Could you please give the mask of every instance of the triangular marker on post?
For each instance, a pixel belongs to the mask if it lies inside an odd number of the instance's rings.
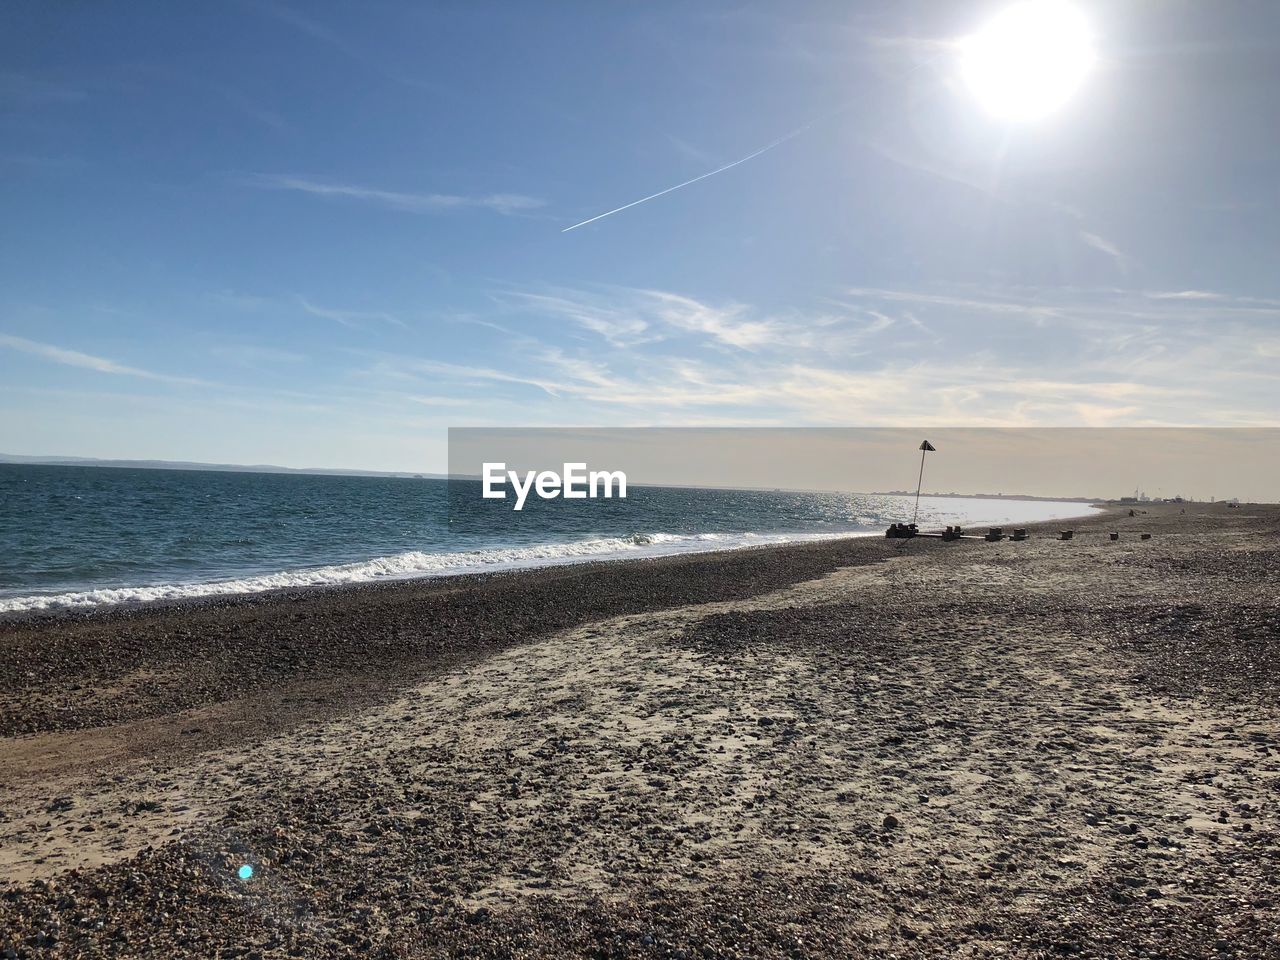
[[[921,444],[919,448],[922,452],[920,470],[918,480],[917,491],[915,499],[915,506],[912,523],[914,526],[918,517],[918,507],[921,490],[925,456],[929,452],[936,452],[936,448],[926,439]]]

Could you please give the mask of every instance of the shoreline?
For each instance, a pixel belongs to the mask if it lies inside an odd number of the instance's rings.
[[[246,601],[254,597],[273,598],[293,597],[311,592],[357,589],[382,585],[458,580],[529,572],[560,567],[661,560],[673,557],[696,556],[880,537],[884,530],[870,530],[863,532],[842,532],[827,534],[809,531],[777,535],[796,538],[756,544],[749,543],[732,546],[683,549],[640,556],[623,554],[573,555],[542,561],[515,562],[506,566],[495,564],[494,569],[436,573],[409,573],[342,582],[301,584],[250,590],[213,591],[194,595],[137,600],[104,601],[80,604],[0,610],[0,631],[8,624],[52,621],[92,616],[104,611],[140,611],[164,609],[178,605]],[[182,583],[68,590],[53,594],[32,594],[8,598],[8,601],[85,594],[101,589],[137,590],[213,586],[258,578],[369,563],[381,558],[371,558],[342,564],[326,564],[236,578]],[[1083,521],[1105,516],[1119,506],[1102,502],[1082,503],[1077,504],[1090,512],[1037,521],[1005,521],[1009,523],[1025,523],[1028,529],[1073,520]],[[1045,501],[1067,506],[1070,501]],[[460,551],[457,556],[466,556],[469,551]],[[990,525],[982,521],[978,527]]]
[[[0,735],[81,729],[144,720],[224,702],[243,704],[265,731],[343,707],[328,691],[335,684],[347,683],[351,699],[369,701],[460,662],[602,617],[647,613],[680,605],[735,600],[829,574],[843,566],[879,563],[902,552],[961,551],[993,546],[969,541],[949,543],[928,539],[906,541],[870,536],[738,549],[556,565],[529,569],[187,598],[79,609],[24,612],[0,619]],[[294,684],[309,688],[293,702],[257,703]],[[1082,529],[1108,523],[1106,510],[1073,522]],[[1027,526],[1034,536],[1046,536],[1059,521]]]
[[[873,563],[892,555],[894,542],[878,536],[798,544],[569,564],[532,569],[178,599],[80,610],[39,611],[0,621],[0,734],[93,726],[125,717],[136,719],[226,699],[236,691],[248,697],[334,670],[340,675],[370,671],[380,675],[379,685],[399,685],[456,661],[572,627],[593,618],[640,613],[677,605],[743,597],[852,564]],[[30,692],[61,682],[118,684],[119,678],[136,674],[149,678],[129,695],[147,702],[144,709],[87,710],[85,703],[49,705],[33,723]],[[168,676],[174,662],[197,658],[209,646],[218,651],[210,687],[196,696],[185,675]],[[161,695],[161,686],[173,686],[176,699]],[[128,651],[119,648],[121,634],[128,636]]]

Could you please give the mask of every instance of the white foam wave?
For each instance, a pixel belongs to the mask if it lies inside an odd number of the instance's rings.
[[[405,552],[362,561],[203,582],[103,588],[53,594],[37,594],[0,599],[0,614],[44,610],[91,608],[104,605],[263,592],[273,590],[452,575],[556,565],[595,560],[622,559],[834,539],[843,537],[879,535],[886,518],[899,518],[895,512],[910,508],[911,498],[886,497],[884,515],[861,515],[854,522],[874,529],[794,533],[704,533],[698,534],[636,533],[626,537],[595,538],[573,542],[448,552]],[[922,497],[920,503],[920,525],[925,528],[959,522],[972,527],[1067,518],[1093,513],[1092,508],[1082,503]]]
[[[104,588],[55,594],[39,594],[0,599],[0,613],[94,607],[104,605],[263,592],[270,590],[361,583],[385,580],[454,575],[608,559],[619,559],[727,549],[863,535],[856,532],[809,534],[706,533],[689,536],[657,532],[620,538],[602,538],[563,543],[445,553],[407,552],[356,562],[204,582]]]

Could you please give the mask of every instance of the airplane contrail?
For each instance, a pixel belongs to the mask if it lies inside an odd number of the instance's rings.
[[[748,155],[708,172],[650,195],[562,229],[562,233],[568,232],[665,195],[730,169],[757,157],[794,138],[808,129],[815,121],[811,121]]]
[[[860,101],[851,100],[822,115],[815,118],[748,155],[708,172],[645,197],[610,210],[562,229],[561,233],[566,233],[678,190],[726,171],[755,158],[793,139],[817,124],[831,120],[853,108]],[[914,65],[902,75],[902,79],[935,63],[943,55],[940,53]]]

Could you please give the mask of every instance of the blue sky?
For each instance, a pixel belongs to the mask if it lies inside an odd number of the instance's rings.
[[[9,14],[0,73],[0,452],[439,471],[448,425],[1276,425],[1280,393],[1279,156],[1280,8],[1270,3],[1080,3],[1095,32],[1100,61],[1069,104],[1045,119],[1014,124],[993,120],[958,79],[955,43],[1002,7],[1000,3],[298,3],[19,3]],[[721,174],[566,234],[565,227],[739,159],[802,127],[799,135]]]

